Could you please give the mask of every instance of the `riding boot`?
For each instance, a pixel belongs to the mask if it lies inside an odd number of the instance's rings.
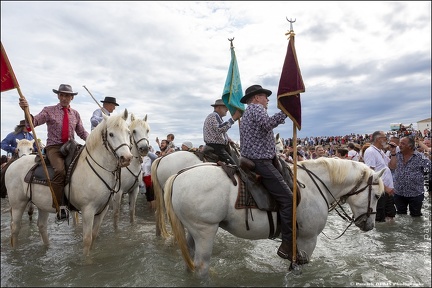
[[[56,198],[58,206],[63,205],[63,199],[64,195],[63,190],[64,190],[64,186],[63,184],[59,184],[52,182],[51,181],[51,185],[53,189],[55,198]],[[53,198],[52,208],[56,208],[55,203]]]
[[[291,260],[293,256],[292,250],[292,241],[290,240],[282,240],[282,242],[277,252],[277,255],[284,259],[288,259]]]

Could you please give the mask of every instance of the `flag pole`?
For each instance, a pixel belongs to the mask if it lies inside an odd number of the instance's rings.
[[[293,255],[292,259],[292,263],[296,263],[296,218],[297,196],[297,144],[297,131],[295,123],[293,121],[293,149],[294,147],[293,154],[293,189],[292,194],[293,192],[292,203],[292,243]]]
[[[38,152],[47,180],[47,182],[51,192],[55,207],[57,214],[59,211],[59,206],[52,187],[48,171],[42,152],[40,148],[39,141],[35,141]],[[1,52],[6,64],[8,69],[11,74],[11,77],[14,83],[14,87],[17,88],[18,93],[21,99],[26,100],[26,99],[22,93],[17,80],[6,53],[4,49],[2,42],[1,44]],[[38,139],[34,127],[31,116],[29,107],[27,105],[24,109],[25,118],[29,124],[33,135],[34,139]]]
[[[92,98],[96,103],[104,114],[108,116],[106,112],[105,113],[104,109],[101,108],[103,108],[97,101],[93,96],[89,90],[87,89],[85,85],[82,86],[85,88]]]

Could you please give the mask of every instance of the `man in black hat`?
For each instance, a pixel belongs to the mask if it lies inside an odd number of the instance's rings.
[[[1,142],[1,149],[14,156],[17,156],[18,151],[17,150],[17,140],[27,139],[28,140],[33,140],[34,138],[32,134],[28,131],[25,125],[25,120],[21,120],[19,124],[15,127],[14,131],[8,134]],[[34,145],[34,151],[36,151],[36,145]]]
[[[90,118],[91,124],[91,130],[93,130],[103,119],[102,113],[108,116],[115,110],[116,106],[120,106],[116,102],[116,98],[114,97],[106,96],[104,100],[101,100],[102,104],[103,102],[103,107],[95,110],[92,115],[91,120]]]
[[[71,108],[70,104],[77,92],[73,92],[71,85],[65,84],[60,84],[58,90],[51,89],[56,94],[59,101],[56,105],[44,107],[40,113],[35,116],[31,115],[33,126],[36,127],[46,123],[47,125],[47,142],[45,148],[45,154],[54,170],[54,174],[50,182],[54,192],[55,196],[60,207],[60,212],[57,216],[58,220],[68,219],[68,215],[65,203],[63,190],[65,183],[66,171],[65,169],[64,156],[60,150],[63,144],[73,139],[75,132],[84,142],[89,134],[84,127],[79,112]],[[28,101],[24,98],[19,98],[19,106],[24,110],[28,107]],[[52,207],[56,208],[54,201]]]
[[[221,118],[227,115],[228,109],[222,99],[218,99],[210,106],[214,107],[214,111],[207,116],[204,122],[203,129],[203,137],[206,144],[214,149],[213,153],[219,156],[219,160],[229,164],[236,165],[235,161],[232,158],[228,152],[230,148],[229,148],[228,144],[233,141],[228,137],[227,132],[231,127],[237,119],[238,120],[241,116],[241,111],[237,110],[234,114],[232,118],[224,122]]]
[[[268,98],[272,93],[271,91],[263,88],[259,85],[254,85],[246,89],[245,94],[239,102],[247,104],[247,108],[244,111],[240,125],[240,154],[245,157],[251,160],[255,163],[255,172],[260,175],[264,186],[278,203],[281,221],[281,225],[282,243],[277,252],[280,257],[286,259],[292,259],[292,191],[280,173],[274,165],[273,161],[276,156],[275,139],[273,129],[279,125],[284,124],[287,117],[282,110],[270,117],[267,111],[269,99]]]

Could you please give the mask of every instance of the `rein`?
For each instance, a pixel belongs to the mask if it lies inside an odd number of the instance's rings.
[[[121,168],[119,164],[119,156],[115,152],[123,146],[126,146],[131,147],[125,143],[124,143],[120,145],[116,148],[114,149],[111,144],[107,141],[106,133],[106,129],[104,134],[103,132],[102,134],[102,138],[104,147],[115,156],[118,161],[116,169],[112,171],[106,169],[99,164],[91,155],[88,149],[87,145],[85,146],[88,156],[92,159],[95,164],[104,170],[110,172],[115,178],[115,182],[113,187],[111,188],[109,185],[101,176],[95,169],[91,164],[87,156],[85,158],[86,161],[89,166],[102,182],[103,182],[110,192],[110,196],[108,198],[107,202],[104,207],[109,203],[110,198],[113,193],[117,193],[120,189],[121,181]],[[118,183],[118,188],[116,192],[114,189]],[[99,212],[95,215],[97,215],[101,212]]]
[[[144,163],[143,162],[143,160],[141,156],[140,155],[138,147],[138,143],[145,140],[148,146],[149,144],[149,143],[148,139],[143,137],[137,141],[131,136],[130,138],[132,143],[133,142],[138,151],[138,156],[134,157],[137,159],[138,159],[140,164]],[[134,176],[135,179],[134,184],[128,189],[127,193],[131,193],[130,192],[138,181],[139,181],[138,179],[141,172],[141,167],[140,169],[136,175],[134,173],[129,167],[130,165],[125,168]]]
[[[340,217],[344,220],[350,223],[340,235],[332,240],[335,240],[341,237],[353,223],[355,223],[361,219],[365,216],[368,217],[372,214],[376,214],[370,206],[371,201],[372,181],[372,174],[368,179],[367,184],[363,188],[359,189],[358,188],[361,184],[366,172],[364,170],[359,180],[353,188],[346,194],[340,197],[338,201],[333,195],[333,194],[321,179],[314,173],[303,165],[297,165],[302,169],[307,172],[307,173],[314,183],[326,203],[328,208],[328,212],[335,210]],[[368,205],[367,212],[362,214],[356,218],[354,218],[348,215],[341,205],[345,202],[348,197],[359,194],[363,191],[369,187],[368,194]],[[329,204],[321,189],[315,180],[315,178],[320,181],[327,191],[335,201],[331,206]],[[342,214],[336,209],[337,205],[342,210]],[[329,239],[323,232],[321,232]]]

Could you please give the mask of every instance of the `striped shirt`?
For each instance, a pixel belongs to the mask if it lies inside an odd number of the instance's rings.
[[[44,107],[40,113],[33,117],[33,123],[34,127],[47,123],[47,141],[46,146],[61,144],[63,143],[61,139],[62,133],[63,120],[64,114],[63,109],[60,103],[56,104],[58,105]],[[74,139],[74,133],[76,133],[81,139],[85,140],[89,134],[85,129],[81,120],[80,115],[77,111],[69,107],[69,139]]]
[[[251,159],[273,159],[276,154],[274,132],[273,134],[273,129],[279,125],[284,124],[287,117],[288,116],[281,111],[270,117],[268,114],[266,109],[260,104],[249,104],[245,110],[241,119],[240,126],[240,154],[245,157]]]
[[[226,145],[231,140],[227,134],[227,130],[229,130],[234,123],[234,121],[231,117],[228,121],[224,122],[217,112],[211,112],[206,118],[204,122],[203,129],[203,137],[206,144],[210,143],[211,144],[219,144]]]

